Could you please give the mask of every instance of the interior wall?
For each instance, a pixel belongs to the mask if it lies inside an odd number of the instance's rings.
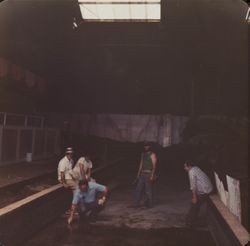
[[[148,141],[156,142],[164,147],[180,143],[182,140],[181,133],[189,117],[180,116],[168,115],[170,114],[162,115],[140,115],[118,114],[83,114],[81,115],[73,115],[71,119],[71,132],[79,133],[85,136],[90,135],[106,138],[119,141],[135,142]]]

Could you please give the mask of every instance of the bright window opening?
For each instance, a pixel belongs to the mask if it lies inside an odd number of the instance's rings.
[[[102,22],[100,21],[107,22],[115,22],[119,21],[132,22],[159,22],[161,18],[161,0],[101,0],[78,0],[82,17],[85,21]]]

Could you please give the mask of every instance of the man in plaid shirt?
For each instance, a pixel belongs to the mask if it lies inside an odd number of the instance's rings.
[[[198,167],[193,165],[192,162],[186,161],[184,165],[184,169],[188,172],[190,184],[190,188],[192,191],[192,203],[186,218],[186,225],[190,227],[195,226],[201,205],[207,201],[208,197],[208,195],[212,192],[213,188],[211,182],[206,174]]]

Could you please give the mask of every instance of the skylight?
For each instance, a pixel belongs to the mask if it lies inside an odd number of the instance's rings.
[[[129,22],[159,22],[161,18],[161,0],[78,0],[81,12],[82,17],[84,21],[103,22],[116,22],[120,21]]]

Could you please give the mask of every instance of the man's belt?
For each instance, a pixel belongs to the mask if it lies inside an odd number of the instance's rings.
[[[151,170],[142,170],[142,173],[151,173],[153,171]]]

